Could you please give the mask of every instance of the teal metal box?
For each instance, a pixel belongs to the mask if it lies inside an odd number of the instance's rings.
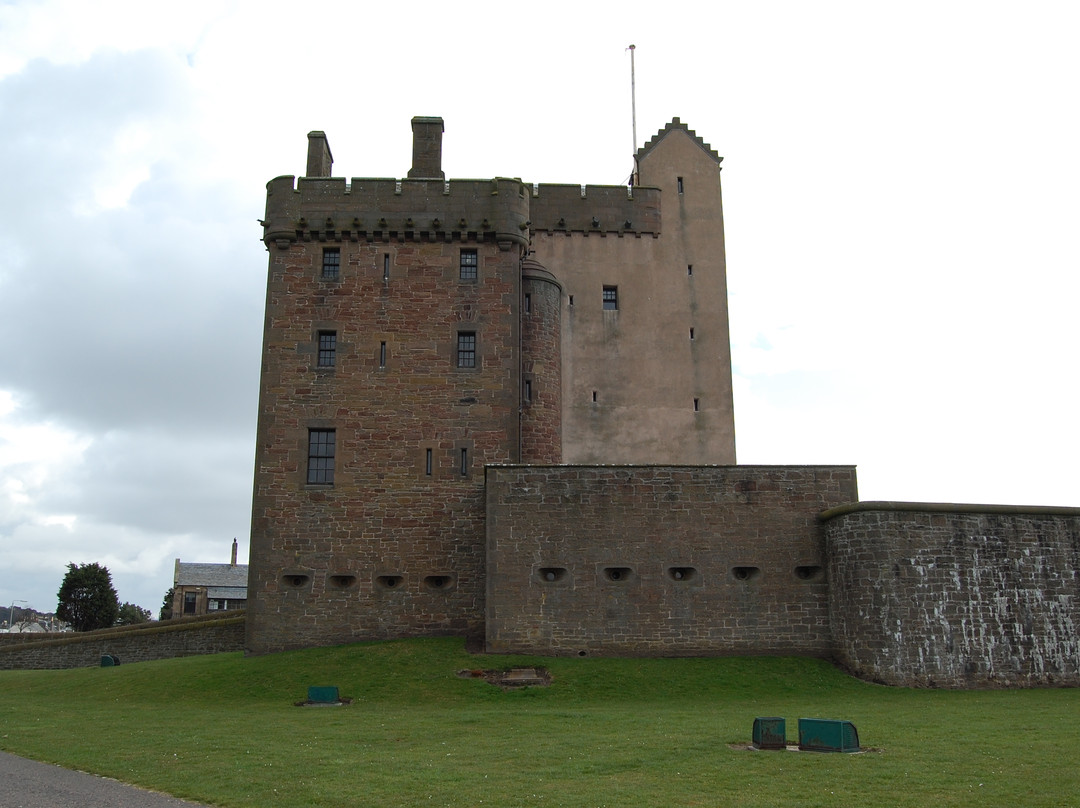
[[[799,718],[799,749],[805,751],[840,752],[859,752],[860,748],[857,730],[851,721]]]
[[[308,689],[308,700],[310,703],[323,704],[334,704],[340,701],[338,687],[334,686],[310,686]]]
[[[776,717],[758,717],[754,719],[752,741],[754,748],[759,749],[775,749],[782,750],[786,749],[786,722],[784,718]]]

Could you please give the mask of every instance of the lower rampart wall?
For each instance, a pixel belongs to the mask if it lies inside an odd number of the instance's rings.
[[[245,617],[243,611],[237,610],[222,616],[183,618],[155,623],[89,632],[46,635],[35,635],[33,640],[23,643],[0,643],[0,669],[62,669],[99,666],[102,655],[110,654],[118,658],[121,664],[161,659],[238,651],[242,651],[244,646]]]
[[[1080,685],[1080,509],[866,502],[825,512],[830,605],[834,658],[857,676],[891,685],[967,688],[1001,686]]]
[[[829,656],[830,640],[822,526],[816,516],[821,510],[857,499],[855,468],[819,466],[488,466],[487,471],[487,593],[486,646],[488,651],[557,655],[690,656],[733,654],[791,654]]]

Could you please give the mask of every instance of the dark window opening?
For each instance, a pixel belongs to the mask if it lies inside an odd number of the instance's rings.
[[[476,367],[476,336],[475,332],[459,332],[457,336],[457,366],[460,368],[472,368]]]
[[[604,310],[618,310],[618,295],[616,286],[604,286],[602,292],[602,301]]]
[[[525,313],[531,313],[531,294],[527,292],[524,296],[524,309]]]
[[[431,476],[433,472],[433,451],[430,447],[425,450],[425,473],[427,476]]]
[[[694,328],[692,326],[689,330],[689,336],[690,340],[694,340],[695,338]]]
[[[478,254],[476,249],[462,249],[460,253],[459,276],[460,280],[471,281],[476,280],[478,275]]]
[[[468,472],[468,448],[460,448],[460,472],[462,476],[467,476]]]
[[[334,481],[334,467],[336,432],[332,429],[309,429],[309,436],[307,484],[315,484],[332,485]]]
[[[184,614],[195,614],[196,608],[196,593],[185,593],[184,598],[184,606],[183,610]]]
[[[390,275],[390,254],[384,254],[383,277],[384,283],[388,283]]]
[[[688,276],[692,276],[693,272],[693,266],[688,264],[687,268],[687,272]]]
[[[385,341],[380,342],[379,365],[380,368],[386,368],[387,350],[387,345]]]
[[[574,297],[573,295],[569,295],[569,306],[573,307],[574,303]]]
[[[684,194],[684,185],[682,177],[677,177],[677,190],[679,194]]]
[[[340,273],[340,248],[324,248],[322,259],[322,278],[328,280],[338,280]]]
[[[319,367],[334,367],[336,359],[336,331],[320,331],[318,334],[318,356],[317,363]]]
[[[532,381],[529,379],[524,379],[524,400],[527,402],[531,402],[532,398]]]
[[[597,402],[597,395],[598,397],[597,391],[592,391],[592,400],[594,403]]]
[[[699,412],[700,408],[699,398],[694,398],[693,400],[693,404],[694,412]]]

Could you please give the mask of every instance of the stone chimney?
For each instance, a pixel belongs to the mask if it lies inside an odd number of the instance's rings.
[[[407,175],[409,179],[445,179],[445,175],[441,167],[441,152],[444,123],[442,117],[415,117],[411,120],[413,133],[413,153],[412,166]]]
[[[237,565],[237,560],[238,544],[235,537],[232,544],[231,559],[230,565],[234,567]]]
[[[332,173],[333,157],[325,133],[321,131],[310,131],[308,135],[307,167],[305,177],[331,177]]]

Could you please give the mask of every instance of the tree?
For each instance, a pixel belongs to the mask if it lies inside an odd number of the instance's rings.
[[[134,625],[144,623],[149,621],[153,618],[150,610],[142,608],[134,604],[125,601],[119,608],[118,617],[116,623],[118,625]]]
[[[168,591],[165,594],[162,606],[159,613],[159,620],[168,620],[173,618],[173,602],[175,591],[175,587],[170,587]]]
[[[118,596],[111,583],[111,575],[106,567],[94,563],[81,565],[70,564],[58,594],[57,617],[71,624],[75,631],[89,631],[115,625],[119,612]]]

